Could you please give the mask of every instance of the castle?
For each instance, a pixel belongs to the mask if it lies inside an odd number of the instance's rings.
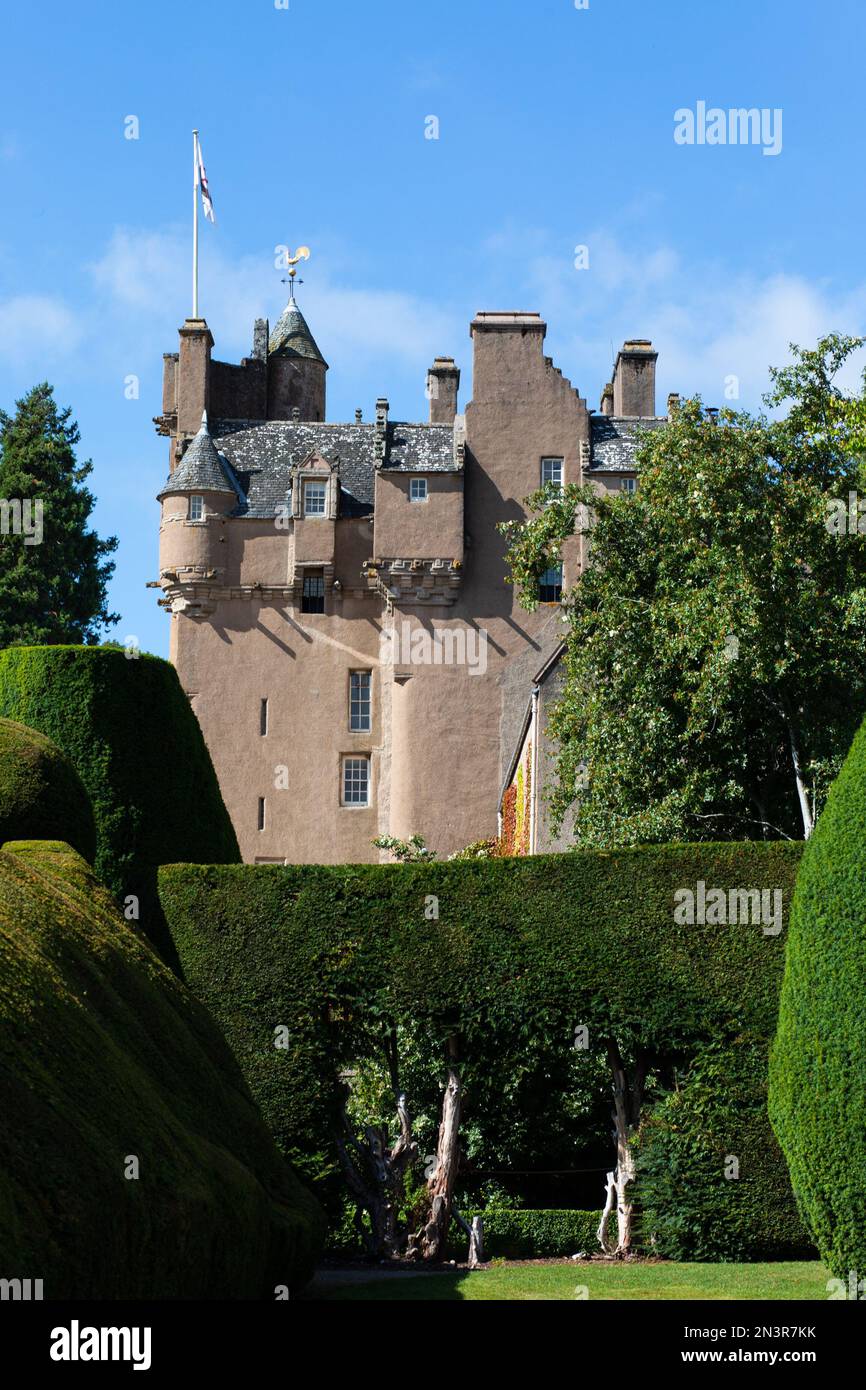
[[[506,577],[505,544],[496,523],[524,516],[522,500],[543,483],[592,482],[599,490],[634,489],[636,430],[663,423],[655,414],[655,351],[646,339],[625,342],[597,413],[544,354],[545,324],[536,312],[481,312],[472,320],[473,399],[459,411],[460,371],[451,357],[437,357],[428,373],[429,421],[414,424],[392,419],[387,398],[376,400],[374,420],[326,421],[326,365],[293,292],[272,333],[266,320],[255,321],[251,355],[235,365],[216,360],[207,321],[188,318],[179,331],[179,350],[164,357],[163,410],[154,423],[169,440],[169,476],[161,491],[159,585],[171,623],[170,657],[201,724],[245,862],[377,862],[376,837],[421,835],[440,857],[495,834],[514,779],[521,783],[519,849],[556,849],[538,792],[547,752],[540,698],[562,644],[561,591],[575,582],[585,559],[578,537],[565,546],[562,565],[543,576],[540,609],[525,613]]]

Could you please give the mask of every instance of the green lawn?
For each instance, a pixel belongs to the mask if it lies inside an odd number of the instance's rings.
[[[429,1274],[371,1273],[369,1280],[362,1271],[325,1271],[310,1289],[306,1297],[331,1300],[485,1300],[489,1301],[568,1300],[587,1296],[580,1289],[588,1289],[591,1300],[821,1300],[827,1298],[828,1271],[819,1261],[790,1263],[742,1264],[579,1264],[495,1265],[482,1271]]]

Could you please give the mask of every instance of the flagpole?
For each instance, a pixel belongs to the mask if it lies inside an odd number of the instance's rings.
[[[193,147],[194,169],[193,196],[193,284],[192,319],[198,319],[198,129],[193,131]]]

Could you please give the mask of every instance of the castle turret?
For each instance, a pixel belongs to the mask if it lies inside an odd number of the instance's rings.
[[[224,545],[221,539],[226,519],[238,503],[238,492],[228,464],[219,453],[209,432],[206,413],[203,413],[199,431],[187,446],[181,459],[158,496],[162,509],[160,536],[160,572],[197,574],[225,566]]]
[[[326,375],[328,367],[292,294],[273,331],[268,346],[268,419],[275,420],[325,421]]]

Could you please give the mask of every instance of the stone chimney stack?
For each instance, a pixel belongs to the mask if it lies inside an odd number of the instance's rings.
[[[379,397],[376,402],[375,415],[375,467],[380,467],[384,464],[387,454],[388,419],[389,415],[389,402],[387,398]]]
[[[608,383],[603,389],[600,406],[601,413],[605,416],[611,416],[614,412],[614,389],[612,383]]]
[[[667,400],[667,410],[669,419],[673,419],[679,410],[681,401],[679,393],[669,393]]]
[[[637,417],[651,417],[655,415],[655,372],[658,353],[654,351],[649,340],[634,339],[626,341],[617,356],[613,380],[613,412],[614,416]]]
[[[177,428],[179,436],[194,436],[200,428],[203,414],[209,407],[209,372],[213,339],[205,319],[187,319],[179,331],[179,349],[177,375]]]
[[[457,405],[460,380],[460,371],[455,364],[454,359],[449,357],[437,357],[428,373],[427,382],[427,393],[430,403],[430,424],[453,424],[457,411]]]
[[[268,354],[269,326],[268,319],[255,319],[253,338],[252,358],[266,363]]]

